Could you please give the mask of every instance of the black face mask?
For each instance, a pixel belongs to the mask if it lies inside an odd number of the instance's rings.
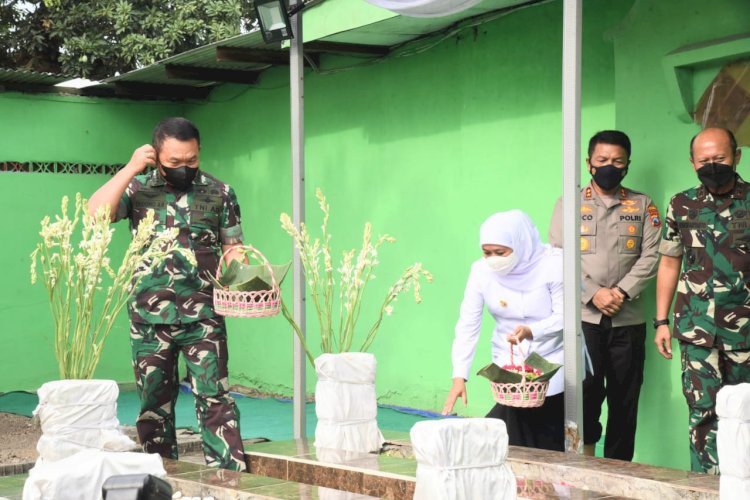
[[[733,166],[725,164],[712,162],[704,164],[701,168],[697,170],[697,174],[702,184],[711,191],[715,191],[724,186],[728,185],[735,177]]]
[[[627,166],[621,169],[611,164],[598,167],[591,167],[591,174],[596,184],[605,191],[609,191],[617,187],[625,176],[628,170]]]
[[[166,182],[180,191],[186,191],[192,183],[198,172],[198,168],[192,168],[186,165],[172,168],[161,166],[160,171]]]

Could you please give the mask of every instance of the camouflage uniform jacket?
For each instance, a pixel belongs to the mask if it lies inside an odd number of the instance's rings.
[[[129,305],[130,320],[137,323],[160,324],[173,324],[188,323],[214,317],[213,288],[206,273],[214,274],[220,261],[222,245],[242,243],[239,206],[233,189],[212,176],[200,171],[186,193],[177,192],[167,184],[156,169],[147,174],[136,176],[130,183],[119,202],[115,220],[130,219],[131,230],[136,227],[150,209],[154,209],[159,230],[175,227],[179,228],[178,242],[184,248],[193,250],[197,261],[197,268],[186,261],[181,255],[175,254],[167,259],[152,275],[142,279],[134,293],[134,298]]]
[[[645,323],[645,307],[641,292],[653,281],[658,263],[658,249],[661,230],[661,221],[657,208],[648,195],[621,186],[612,197],[599,196],[592,182],[581,190],[580,220],[581,284],[581,318],[584,322],[599,324],[603,315],[592,303],[593,296],[601,288],[621,287],[631,299],[625,301],[619,313],[612,318],[612,327],[620,327]],[[562,217],[562,197],[555,206],[548,233],[549,243],[562,248],[563,240]]]
[[[737,176],[736,186],[732,192],[722,196],[714,196],[701,185],[679,193],[671,199],[659,251],[664,255],[683,258],[674,311],[673,336],[681,341],[705,347],[715,347],[723,351],[749,349],[750,319],[750,185]]]

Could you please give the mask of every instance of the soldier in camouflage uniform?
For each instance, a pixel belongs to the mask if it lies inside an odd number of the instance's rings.
[[[677,194],[670,201],[659,251],[662,255],[657,275],[656,334],[655,341],[660,354],[670,360],[672,356],[671,335],[678,339],[681,355],[683,392],[689,408],[691,470],[719,474],[716,441],[717,419],[715,410],[716,394],[723,385],[750,382],[750,186],[735,171],[741,155],[733,134],[725,129],[711,128],[699,133],[691,143],[691,162],[701,181],[700,185]],[[668,315],[675,289],[677,296],[674,307],[674,327],[670,335]]]
[[[178,241],[181,247],[194,251],[197,267],[188,262],[183,255],[175,253],[154,273],[141,281],[129,306],[133,364],[141,405],[137,426],[139,437],[145,451],[159,454],[164,457],[177,458],[174,409],[178,393],[177,359],[181,351],[190,375],[206,464],[234,470],[245,470],[244,453],[239,424],[239,411],[227,391],[227,340],[224,318],[216,315],[213,307],[212,286],[206,275],[216,271],[223,253],[228,263],[233,258],[242,258],[237,248],[242,242],[239,205],[232,188],[199,169],[199,132],[190,121],[180,118],[167,118],[154,129],[153,145],[144,145],[135,151],[129,163],[91,197],[88,209],[93,212],[100,206],[109,204],[114,222],[128,217],[132,229],[136,227],[150,209],[154,210],[159,230],[179,227]],[[147,174],[141,174],[148,164],[158,167]]]

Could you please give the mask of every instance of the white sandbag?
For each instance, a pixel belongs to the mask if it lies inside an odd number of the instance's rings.
[[[80,451],[91,449],[110,451],[130,451],[135,449],[139,446],[130,438],[118,430],[111,430],[89,431],[83,432],[72,430],[68,433],[59,433],[53,436],[43,434],[39,439],[36,447],[40,457],[47,461],[54,461],[63,459]]]
[[[375,387],[376,360],[372,354],[355,352],[354,353],[324,354],[315,359],[315,365],[318,378],[315,395],[317,423],[314,443],[317,447],[364,452],[377,452],[385,441],[377,426],[377,403]]]
[[[730,475],[726,475],[722,472],[720,479],[720,500],[745,500],[750,499],[750,479],[744,479],[735,477]]]
[[[717,442],[717,447],[719,463],[721,474],[728,474],[740,478],[750,478],[750,421],[744,421],[734,418],[720,418],[718,423]]]
[[[75,453],[90,448],[108,451],[125,451],[134,449],[137,444],[121,432],[117,415],[117,400],[119,393],[118,385],[113,380],[61,380],[43,384],[37,392],[39,396],[39,404],[33,413],[39,416],[43,434],[36,445],[41,459],[51,461],[64,459]]]
[[[717,394],[716,405],[716,409],[717,415],[721,418],[735,418],[750,421],[750,383],[743,383],[735,385],[727,385],[721,388]]]
[[[41,404],[65,404],[74,403],[78,404],[99,403],[116,403],[119,393],[118,385],[112,380],[82,380],[74,379],[72,380],[61,380],[49,382],[42,385],[37,391],[39,398]]]
[[[315,359],[315,367],[318,375],[328,379],[355,384],[374,384],[375,382],[377,363],[375,356],[370,353],[356,352],[346,352],[335,354],[323,354]]]
[[[377,418],[377,404],[374,384],[355,384],[336,381],[332,379],[319,379],[316,385],[316,414],[319,419],[330,420],[371,420]],[[373,400],[375,404],[370,404]]]
[[[33,414],[39,416],[43,433],[53,433],[61,427],[68,427],[73,423],[82,428],[118,427],[116,405],[119,392],[116,382],[109,380],[61,380],[43,384],[38,390],[39,403]]]
[[[74,422],[75,427],[82,430],[107,428],[114,429],[119,428],[119,422],[116,416],[116,403],[109,403],[105,405],[80,404],[63,406],[55,405],[47,405],[36,412],[39,417],[42,432],[52,434],[66,430],[71,428]]]
[[[505,423],[500,419],[469,418],[465,419],[449,419],[417,422],[409,432],[417,463],[415,500],[435,500],[516,499],[516,479],[510,467],[506,462],[508,447],[508,437]]]
[[[722,476],[726,475],[741,479],[750,479],[750,384],[745,383],[736,385],[728,385],[721,388],[717,394],[716,411],[719,418],[717,437],[717,442],[719,465]],[[750,498],[749,494],[746,498]]]
[[[23,491],[23,500],[94,500],[102,498],[101,489],[106,479],[114,475],[145,473],[160,476],[166,476],[161,457],[157,454],[119,452],[109,452],[89,449],[55,462],[47,462],[40,458],[29,472]]]

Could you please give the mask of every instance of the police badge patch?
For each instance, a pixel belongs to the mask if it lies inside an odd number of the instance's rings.
[[[657,227],[661,226],[661,222],[658,211],[657,207],[652,203],[647,208],[648,213],[650,221],[653,227]]]

